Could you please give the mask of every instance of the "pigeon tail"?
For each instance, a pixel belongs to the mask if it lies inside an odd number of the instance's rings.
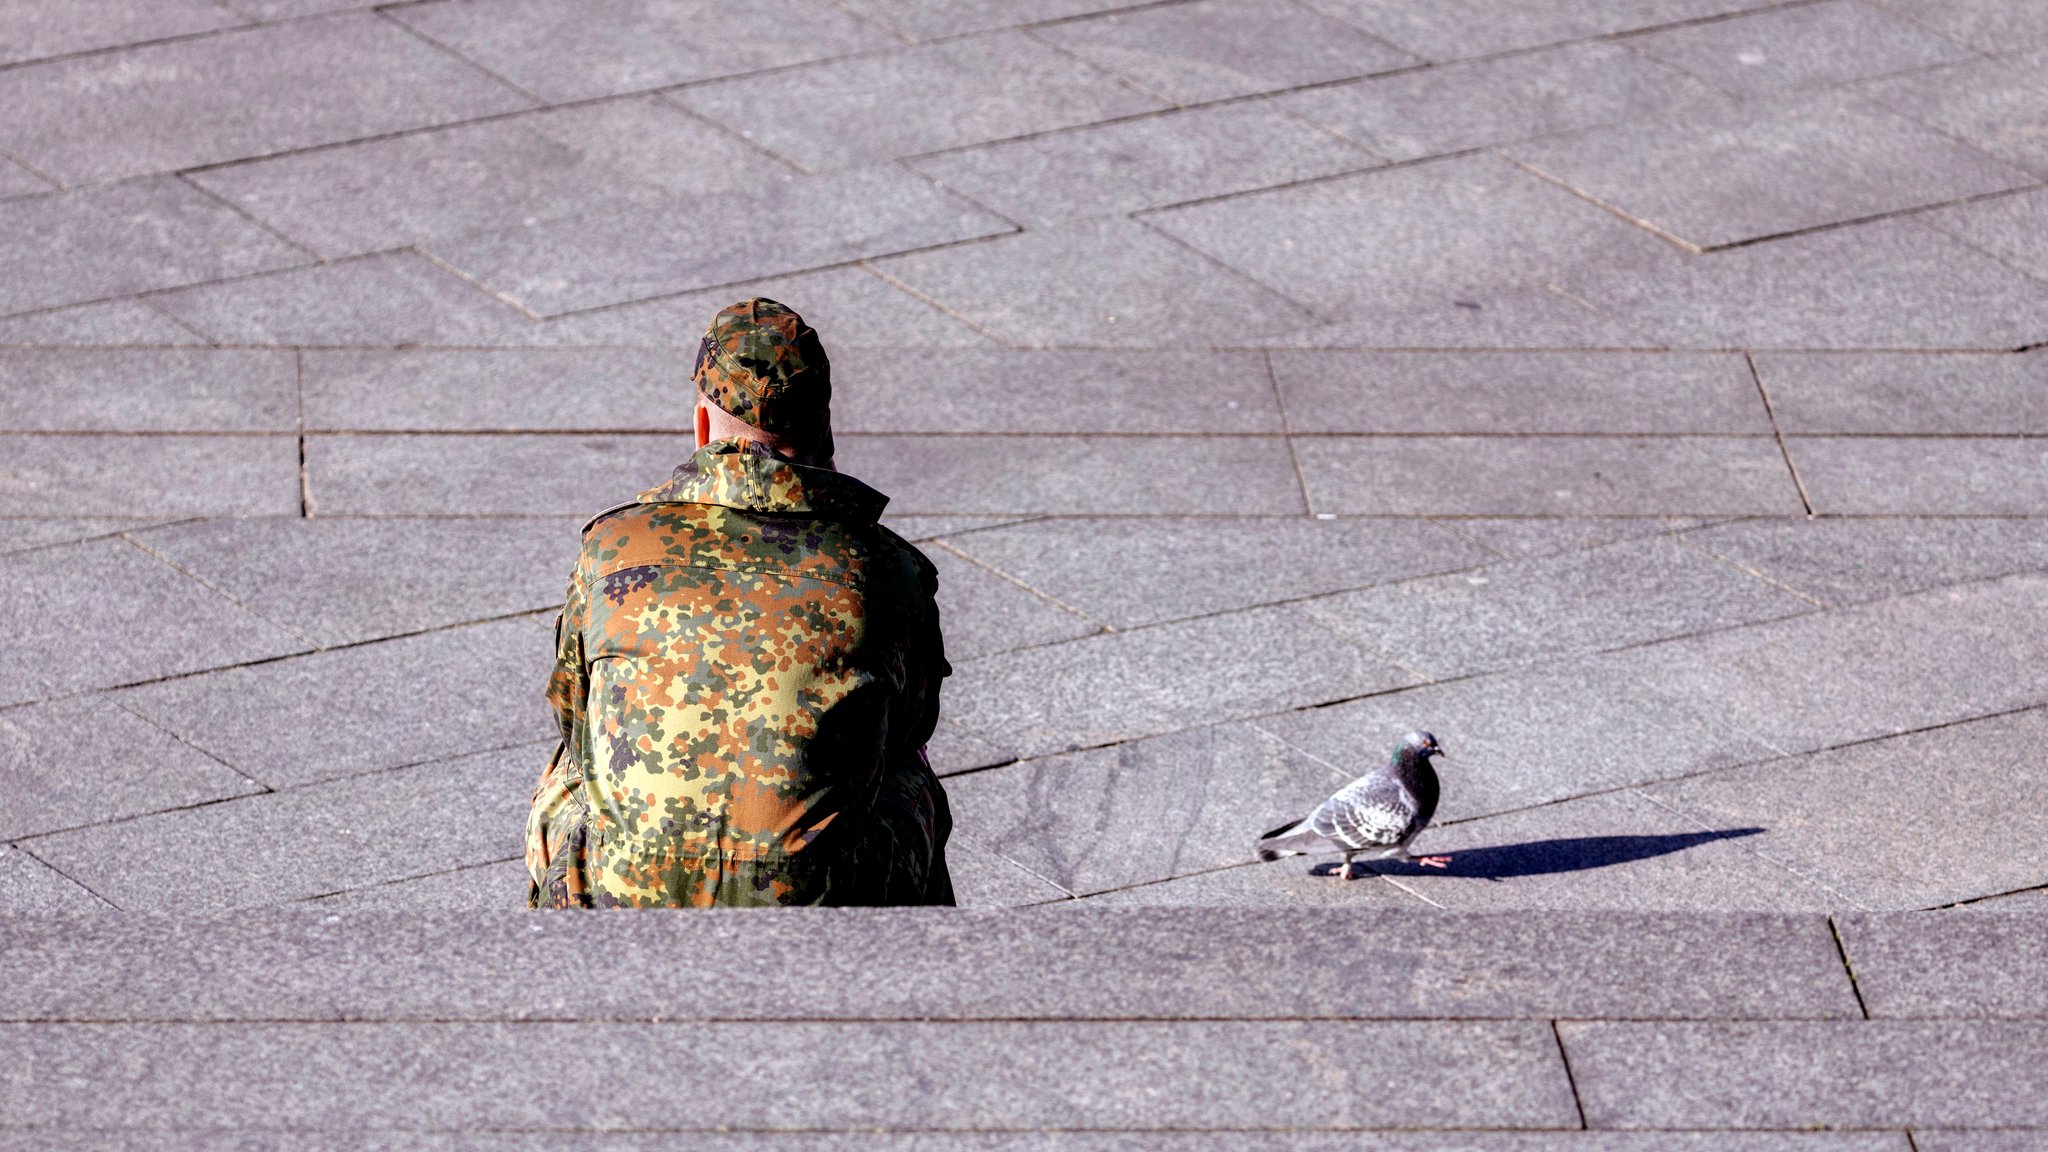
[[[1257,853],[1260,860],[1265,861],[1275,860],[1284,855],[1305,854],[1317,836],[1309,820],[1298,820],[1280,826],[1262,835],[1257,843]]]

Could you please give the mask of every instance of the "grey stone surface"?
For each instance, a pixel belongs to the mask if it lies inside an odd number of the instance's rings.
[[[1439,525],[1507,558],[1527,558],[1557,554],[1647,536],[1668,534],[1714,522],[1712,518],[1662,517],[1445,517],[1434,520]]]
[[[129,690],[118,697],[120,704],[183,740],[271,787],[289,788],[558,736],[544,693],[553,653],[549,637],[519,618],[441,631],[174,680]],[[537,777],[544,760],[536,759],[529,772]]]
[[[952,723],[943,716],[926,746],[928,757],[937,774],[943,777],[1014,762],[1019,756],[1014,750],[969,732]]]
[[[2048,229],[2048,194],[2035,191],[2006,197],[1998,197],[1926,214],[1922,221],[2039,278],[2048,278],[2048,239],[2043,238]]]
[[[54,346],[143,345],[166,346],[205,346],[210,342],[139,299],[119,299],[17,316],[0,321],[0,344]]]
[[[2048,513],[2048,448],[2038,439],[1911,438],[1802,436],[1788,439],[1787,447],[1817,513],[1827,514],[2028,516]]]
[[[1899,518],[1793,519],[1736,522],[1684,534],[1684,540],[1829,605],[1852,605],[1942,586],[2048,567],[2048,524],[2037,520]]]
[[[0,430],[11,432],[292,432],[298,423],[298,384],[295,360],[289,352],[81,349],[0,351]]]
[[[1874,103],[1828,93],[1730,109],[1716,108],[1674,120],[1618,124],[1571,136],[1516,144],[1508,152],[1537,170],[1700,251],[2029,186],[2038,178]]]
[[[836,432],[909,433],[913,432],[1148,433],[1174,432],[1275,433],[1282,429],[1264,361],[1257,352],[939,350],[855,348],[832,356],[833,425]]]
[[[1269,355],[1291,426],[1299,433],[1709,433],[1770,434],[1772,426],[1746,362],[1740,356],[1620,353],[1381,352],[1315,352],[1276,350]]]
[[[0,669],[0,703],[14,703],[282,655],[310,645],[119,539],[106,539],[0,557],[0,573],[9,592],[4,608],[10,658]]]
[[[694,399],[688,365],[668,349],[406,351],[358,350],[304,353],[302,366],[305,425],[309,431],[537,431],[690,432]]]
[[[123,909],[197,913],[285,902],[502,859],[520,844],[520,827],[545,748],[525,746],[39,837],[29,843],[35,852]]]
[[[0,913],[46,915],[108,908],[107,904],[88,890],[50,868],[26,852],[10,845],[0,845]]]
[[[1423,61],[1351,25],[1324,15],[1295,0],[1197,0],[1188,4],[1146,8],[1054,25],[1033,35],[1123,77],[1142,90],[1182,105],[1335,81],[1420,65]]]
[[[374,346],[527,344],[540,342],[529,318],[413,252],[400,252],[188,289],[153,297],[154,305],[219,343],[259,345],[370,345]]]
[[[2036,887],[1977,900],[1958,906],[1962,910],[1972,912],[2025,912],[2037,914],[2048,910],[2048,887]]]
[[[136,533],[143,546],[263,615],[326,647],[559,606],[578,549],[582,516],[555,520],[435,518],[399,520],[271,518],[193,522]]]
[[[1122,745],[1033,760],[958,777],[946,783],[957,826],[966,834],[1072,893],[1084,895],[1251,860],[1256,839],[1275,825],[1306,814],[1350,778],[1247,725],[1233,724],[1181,732]]]
[[[1631,269],[1616,262],[1605,267],[1583,266],[1565,288],[1675,347],[1826,349],[2011,349],[2048,339],[2048,325],[2039,318],[2048,303],[2048,286],[1911,219],[1891,219],[1848,229],[1832,229],[1700,257],[1673,254],[1659,265]]]
[[[1941,1022],[1857,1021],[1833,1023],[1560,1023],[1558,1027],[1589,1126],[1628,1127],[2040,1127],[2048,1123],[2048,1080],[2039,1057],[2048,1040],[2048,1026],[2034,1022]]]
[[[0,515],[80,517],[117,516],[271,515],[296,513],[299,507],[295,440],[289,436],[94,435],[90,437],[0,435]]]
[[[407,25],[554,104],[771,69],[892,46],[892,38],[823,0],[785,0],[734,6],[678,0],[649,0],[594,9],[574,0],[505,0],[484,4],[445,1],[396,9],[393,15]]]
[[[225,5],[254,19],[267,21],[293,19],[376,6],[369,0],[221,0]]]
[[[1856,974],[1859,993],[1872,1018],[2040,1018],[2048,1015],[2048,995],[2043,992],[2041,940],[2044,926],[2039,914],[2021,911],[2003,914],[1989,912],[1973,915],[1861,915],[1842,917],[1836,923],[1843,947]]]
[[[557,221],[478,232],[430,242],[432,254],[537,317],[550,316],[1004,233],[1013,226],[901,169],[880,167],[816,177],[786,176],[741,188],[731,187]],[[663,238],[659,245],[648,244],[650,234]]]
[[[327,258],[377,251],[460,233],[586,213],[607,206],[710,191],[787,172],[786,166],[663,99],[649,97],[545,111],[202,171],[192,180]]]
[[[949,872],[959,906],[965,908],[1023,907],[1068,899],[1069,894],[1044,878],[1001,856],[962,835],[957,826],[947,845],[946,853]]]
[[[2032,434],[2048,432],[2048,353],[2018,355],[1996,353],[1947,355],[1907,354],[1775,354],[1756,357],[1758,373],[1769,394],[1779,426],[1788,434]]]
[[[686,90],[676,96],[685,105],[811,171],[852,166],[1113,119],[1159,109],[1165,102],[1141,93],[1023,33],[1002,32],[856,57],[789,73],[746,78]]]
[[[260,792],[256,783],[139,719],[106,697],[88,697],[0,711],[0,779],[10,800],[0,818],[0,837],[8,839]]]
[[[947,540],[949,546],[971,555],[1116,628],[1126,628],[1365,586],[1476,565],[1493,558],[1485,550],[1444,529],[1416,520],[1318,520],[1291,517],[1250,519],[1184,518],[1054,519],[976,532]]]
[[[128,530],[148,527],[162,521],[141,519],[76,519],[0,518],[0,554],[18,552],[110,536]]]
[[[530,877],[523,859],[515,858],[459,868],[451,871],[363,887],[316,898],[311,905],[323,909],[357,909],[387,913],[429,913],[449,911],[525,909]]]
[[[1258,103],[1231,103],[1031,137],[1009,143],[941,154],[912,162],[915,168],[1031,229],[1082,216],[1121,213],[1316,178],[1380,165],[1380,158],[1327,132]]]
[[[1500,3],[1493,0],[1447,0],[1422,6],[1399,0],[1311,0],[1315,8],[1359,26],[1399,46],[1432,60],[1443,61],[1530,48],[1593,35],[1600,30],[1585,12],[1559,3]]]
[[[306,468],[312,510],[321,516],[486,516],[585,517],[627,500],[665,479],[691,452],[691,442],[682,436],[524,435],[344,435],[307,437]]]
[[[1103,11],[1139,6],[1140,0],[950,0],[941,4],[927,0],[846,0],[843,6],[913,42],[1020,25],[1075,18]]]
[[[1302,858],[1285,858],[1269,863],[1244,863],[1180,875],[1170,879],[1088,895],[1075,907],[1204,909],[1229,908],[1344,910],[1342,914],[1353,915],[1365,910],[1416,910],[1429,908],[1428,904],[1382,877],[1371,875],[1360,865],[1352,882],[1340,882],[1330,867],[1306,868]]]
[[[1589,43],[1419,71],[1284,97],[1277,106],[1328,127],[1385,157],[1406,160],[1514,143],[1646,115],[1660,115],[1695,104],[1717,102],[1712,89],[1683,72],[1610,43]],[[1494,3],[1490,18],[1507,6]]]
[[[1289,609],[1274,607],[1100,636],[959,664],[946,688],[945,714],[964,729],[1030,756],[1086,748],[1192,727],[1333,701],[1414,683],[1410,675],[1319,628]]]
[[[2048,883],[2048,862],[2037,858],[2038,821],[2021,797],[2035,794],[2048,772],[2037,754],[2048,734],[2048,716],[2037,711],[1996,717],[1646,788],[1652,798],[1710,827],[1763,826],[1769,830],[1748,846],[1826,884],[1866,909],[1890,910],[1925,908]],[[1966,836],[1972,848],[1966,857],[1951,846]]]
[[[111,3],[80,6],[44,3],[37,0],[10,0],[0,12],[0,65],[12,65],[34,60],[198,34],[244,23],[235,12],[207,0],[163,0],[153,3]]]
[[[1966,42],[1983,51],[1996,54],[2039,44],[2048,44],[2048,14],[2026,0],[1882,0],[1888,7]]]
[[[1501,516],[1561,516],[1789,515],[1804,510],[1778,444],[1766,437],[1609,437],[1340,436],[1299,439],[1294,443],[1311,506],[1319,513],[1382,515]]]
[[[132,50],[32,65],[0,73],[0,105],[14,110],[0,132],[0,146],[69,184],[105,181],[284,151],[530,107],[529,99],[474,67],[413,38],[386,20],[364,13],[272,25]],[[377,84],[362,83],[364,74],[376,75]]]
[[[9,198],[46,193],[55,190],[55,185],[43,179],[13,160],[0,157],[0,198]]]
[[[994,341],[964,322],[892,284],[862,265],[820,270],[554,318],[542,324],[539,340],[550,344],[652,346],[679,350],[678,367],[686,371],[702,336],[715,313],[732,302],[759,295],[782,301],[798,311],[821,335],[830,355],[848,347],[991,347]]]
[[[1707,80],[1730,93],[1745,95],[1828,88],[1860,80],[1974,58],[1968,49],[1921,24],[1860,0],[1827,0],[1816,5],[1769,8],[1734,19],[1688,25],[1628,38],[1627,46]]]
[[[900,515],[885,513],[880,522],[909,541],[921,544],[939,537],[975,532],[983,529],[1028,521],[1028,517],[982,516],[942,516]]]
[[[1437,734],[1449,753],[1438,765],[1443,785],[1438,822],[1457,821],[1551,803],[1594,792],[1774,758],[1775,749],[1714,718],[1709,706],[1634,679],[1614,660],[1594,657],[1437,685],[1258,719],[1256,726],[1353,778],[1385,761],[1402,733],[1421,726]]]
[[[290,1067],[294,1076],[265,1075],[267,1108],[303,1127],[411,1123],[443,1128],[626,1128],[674,1132],[719,1128],[1013,1128],[1129,1126],[1137,1118],[1176,1128],[1482,1126],[1563,1126],[1577,1122],[1571,1089],[1549,1027],[1538,1022],[1406,1022],[792,1023],[788,1024],[256,1025],[231,1030],[187,1025],[53,1025],[0,1027],[9,1095],[54,1127],[100,1125],[214,1127],[251,1124],[241,1087],[250,1075]],[[669,1091],[676,1063],[704,1050],[728,1052],[733,1073],[688,1096]],[[1428,1090],[1395,1095],[1368,1089],[1394,1076]],[[825,1082],[860,1086],[852,1092],[818,1092]],[[452,1074],[421,1076],[422,1067],[449,1067]]]
[[[957,662],[1002,652],[1091,635],[1105,630],[1102,625],[1018,582],[942,546],[924,549],[940,573],[938,597],[948,659]]]
[[[848,436],[837,438],[839,466],[894,498],[891,507],[901,513],[961,515],[1103,514],[1167,515],[1215,513],[1287,515],[1302,512],[1301,493],[1285,441],[1277,437],[1208,437]]]
[[[1916,1128],[1914,1132],[1915,1148],[1920,1152],[2028,1152],[2039,1145],[2040,1131],[1945,1131]]]
[[[2048,94],[2048,76],[2044,76],[2042,54],[1966,63],[1871,82],[1858,89],[1876,100],[1934,128],[1965,140],[1997,158],[2048,177]]]
[[[306,256],[214,200],[174,179],[164,178],[0,201],[0,263],[11,271],[0,285],[0,313],[17,313],[280,268],[305,262]],[[0,71],[0,90],[19,72]]]
[[[1011,346],[1198,347],[1250,345],[1259,337],[1289,331],[1313,319],[1293,300],[1126,219],[1095,217],[992,241],[876,261],[878,270]]]

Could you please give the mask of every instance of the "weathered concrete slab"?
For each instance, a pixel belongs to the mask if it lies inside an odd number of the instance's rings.
[[[1278,433],[1283,425],[1263,358],[1256,352],[954,350],[855,348],[832,354],[833,426],[836,432],[913,433]]]
[[[219,343],[249,345],[491,345],[539,343],[531,319],[413,252],[401,252],[183,290],[152,297],[154,305]]]
[[[820,270],[558,317],[542,323],[537,339],[547,344],[652,347],[672,349],[678,372],[686,378],[697,347],[712,317],[726,305],[758,295],[787,303],[818,331],[832,356],[849,347],[929,348],[992,347],[994,342],[968,324],[890,283],[863,265]]]
[[[1371,153],[1260,102],[1235,103],[1140,118],[927,157],[913,162],[913,167],[1030,229],[1082,216],[1115,214],[1278,185],[1376,166],[1385,162]]]
[[[1769,394],[1779,426],[1790,434],[2027,434],[2048,432],[2048,354],[2015,355],[2008,353],[1932,355],[1923,354],[1768,354],[1756,357],[1757,372]]]
[[[1002,652],[1086,636],[1104,631],[1103,625],[1045,596],[1023,584],[941,546],[923,549],[939,571],[938,603],[945,633],[947,659],[957,662]]]
[[[2048,230],[2048,194],[2036,191],[1996,198],[1930,213],[1923,217],[1924,222],[2036,276],[2048,276],[2048,240],[2043,239],[2044,230]]]
[[[207,346],[209,341],[141,300],[119,299],[15,316],[0,322],[0,344],[54,346],[148,345],[155,346]]]
[[[955,437],[850,435],[837,438],[839,466],[893,497],[891,508],[900,513],[959,515],[1110,514],[1163,515],[1224,514],[1289,515],[1303,512],[1301,492],[1285,440],[1278,437],[1113,437],[959,436]],[[1216,483],[1218,476],[1229,476],[1228,485]]]
[[[1830,0],[1816,5],[1769,8],[1734,19],[1687,25],[1628,38],[1627,46],[1742,96],[1830,88],[1865,79],[1970,59],[1970,50],[1930,29],[1925,18],[1907,19],[1880,7],[1855,0]]]
[[[2040,1057],[2048,1048],[2048,1027],[2036,1022],[1922,1022],[1858,1021],[1837,1023],[1562,1023],[1558,1026],[1589,1125],[1612,1128],[1721,1127],[2040,1127],[2048,1122],[2048,1086]]]
[[[158,517],[295,514],[299,509],[297,450],[293,436],[101,435],[90,436],[0,435],[0,457],[9,463],[0,474],[0,514],[69,517],[136,516]]]
[[[161,3],[72,5],[16,1],[8,5],[6,31],[0,34],[0,65],[12,65],[34,60],[198,34],[246,22],[226,6],[201,0],[165,0]]]
[[[1200,0],[1186,5],[1147,8],[1048,26],[1034,35],[1127,80],[1141,90],[1181,105],[1325,83],[1421,65],[1423,61],[1351,25],[1285,0]]]
[[[2033,520],[1997,519],[1796,519],[1744,521],[1686,533],[1683,539],[1821,602],[1837,606],[1858,604],[1933,588],[2048,567],[2048,524]]]
[[[1858,915],[1839,918],[1836,926],[1856,976],[1859,993],[1872,1018],[2040,1018],[2048,1015],[2048,993],[2044,993],[2041,945],[2048,927],[2037,914],[1985,912],[1973,915]]]
[[[543,698],[553,654],[549,636],[521,618],[454,629],[168,681],[121,693],[120,705],[268,786],[286,788],[558,737],[555,718]]]
[[[197,913],[284,902],[498,860],[518,849],[520,829],[545,749],[532,745],[38,837],[29,842],[34,851],[123,909]],[[311,1085],[302,1066],[290,1078]]]
[[[2048,142],[2044,142],[2044,128],[2048,128],[2048,78],[2042,74],[2043,56],[2037,54],[1966,63],[1870,82],[1858,91],[1936,129],[1965,140],[1993,156],[2048,177]],[[1962,11],[1952,4],[1950,12]]]
[[[206,37],[34,65],[0,73],[0,105],[12,110],[0,133],[0,146],[69,184],[100,182],[285,151],[531,107],[531,100],[486,73],[421,41],[389,22],[365,13],[270,25]]]
[[[2024,516],[2048,514],[2048,471],[2042,467],[2048,453],[2037,439],[1801,436],[1787,439],[1787,449],[1817,513],[1874,515]]]
[[[28,914],[40,917],[56,913],[68,913],[108,909],[107,903],[83,887],[53,870],[23,850],[10,845],[0,845],[0,911],[9,914]]]
[[[81,349],[0,351],[0,430],[11,432],[295,432],[298,424],[298,381],[295,360],[290,352]]]
[[[409,351],[359,350],[304,353],[302,363],[305,427],[310,431],[585,431],[690,433],[694,395],[687,366],[667,349],[529,349],[521,350]]]
[[[682,436],[524,435],[379,435],[307,437],[306,468],[311,506],[317,515],[374,516],[483,516],[584,517],[630,499],[664,480],[691,452],[691,442]]]
[[[259,792],[260,785],[134,716],[108,697],[96,696],[0,711],[0,777],[10,801],[0,817],[0,838],[10,839]]]

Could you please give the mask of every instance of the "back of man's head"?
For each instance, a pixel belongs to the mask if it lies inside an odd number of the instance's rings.
[[[833,455],[830,416],[830,364],[816,333],[795,311],[778,302],[756,296],[719,311],[702,340],[691,376],[703,399],[737,423],[761,435],[752,437],[770,447],[829,462]]]

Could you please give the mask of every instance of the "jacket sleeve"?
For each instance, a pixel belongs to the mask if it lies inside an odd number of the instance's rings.
[[[574,746],[582,726],[588,691],[588,670],[584,657],[583,634],[586,600],[582,590],[580,572],[571,579],[564,608],[558,615],[555,630],[555,660],[546,689],[547,699],[555,714],[565,750]]]

